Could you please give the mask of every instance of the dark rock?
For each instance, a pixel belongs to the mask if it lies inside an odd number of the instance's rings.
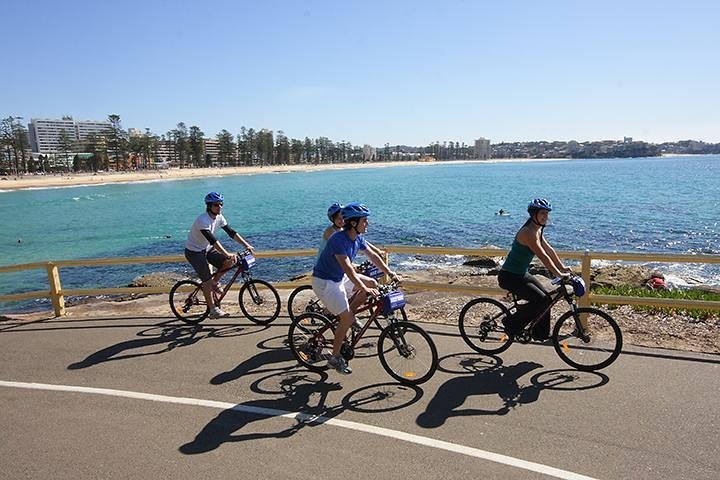
[[[465,266],[477,267],[482,268],[495,269],[500,266],[499,262],[494,258],[490,257],[476,256],[472,256],[467,259],[463,264]]]
[[[593,286],[614,287],[624,286],[635,287],[644,287],[647,281],[652,277],[653,273],[658,273],[645,266],[629,265],[610,265],[594,269],[591,273],[591,281]]]
[[[183,275],[175,272],[156,272],[137,277],[127,286],[132,287],[170,287],[179,281],[187,277]]]

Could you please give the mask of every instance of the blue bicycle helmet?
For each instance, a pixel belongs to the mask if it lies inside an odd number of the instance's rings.
[[[532,213],[541,210],[547,210],[548,212],[552,211],[552,206],[547,199],[543,198],[536,198],[528,204],[528,213]]]
[[[345,221],[352,219],[360,218],[364,218],[370,216],[371,212],[364,204],[357,202],[353,202],[344,206],[341,211],[343,217]]]
[[[580,277],[573,277],[571,281],[573,288],[574,294],[578,297],[582,297],[586,292],[586,288],[584,280]]]
[[[209,192],[205,197],[205,202],[206,204],[222,202],[224,201],[224,199],[223,195],[217,192]]]
[[[333,219],[335,215],[343,209],[343,205],[339,203],[335,202],[328,208],[327,215],[330,221],[333,222]]]

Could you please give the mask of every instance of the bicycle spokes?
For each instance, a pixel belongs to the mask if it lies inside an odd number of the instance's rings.
[[[570,365],[581,370],[595,370],[603,368],[613,362],[619,354],[622,346],[622,336],[619,328],[613,319],[606,313],[600,310],[592,308],[583,308],[562,316],[554,327],[553,338],[556,351],[561,358]]]
[[[437,353],[434,344],[427,333],[416,325],[406,322],[399,322],[384,329],[381,334],[378,345],[378,349],[382,365],[391,376],[404,383],[422,383],[431,377],[437,366]]]

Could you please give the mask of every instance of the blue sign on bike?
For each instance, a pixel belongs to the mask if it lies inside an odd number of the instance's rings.
[[[244,256],[242,260],[242,264],[243,270],[247,271],[248,270],[253,267],[256,263],[256,261],[255,257],[251,254],[248,254]]]
[[[405,298],[403,292],[399,291],[393,291],[383,296],[383,314],[388,315],[394,311],[404,307],[406,303]]]

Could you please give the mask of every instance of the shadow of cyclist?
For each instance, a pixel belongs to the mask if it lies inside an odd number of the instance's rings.
[[[218,374],[209,381],[212,385],[218,385],[235,380],[249,373],[256,373],[289,370],[296,367],[297,363],[289,350],[268,350],[259,353],[242,362],[230,371],[223,372]],[[260,368],[272,364],[278,364],[293,361],[293,363],[285,367],[267,368]]]
[[[304,418],[296,418],[293,425],[278,432],[238,434],[238,432],[251,423],[289,412],[298,412],[324,418],[338,414],[342,409],[335,407],[327,407],[325,403],[329,392],[342,389],[339,383],[326,383],[327,374],[321,373],[321,382],[307,372],[298,371],[291,375],[284,371],[280,384],[284,397],[275,399],[264,399],[245,402],[223,411],[214,418],[197,434],[193,440],[179,447],[180,452],[188,455],[205,453],[214,450],[224,443],[271,438],[288,438],[308,424]]]
[[[159,324],[163,327],[159,335],[144,337],[128,340],[109,346],[91,354],[83,360],[68,365],[67,369],[72,370],[86,368],[104,362],[161,354],[178,347],[191,345],[200,340],[209,331],[199,326],[178,326]],[[147,347],[164,344],[163,348],[149,352],[120,354],[127,351]]]
[[[537,400],[542,386],[534,384],[521,387],[518,382],[519,378],[538,368],[544,367],[540,363],[522,361],[515,365],[509,366],[497,365],[478,371],[472,375],[454,377],[440,386],[435,395],[428,404],[425,411],[418,416],[416,423],[423,428],[436,428],[444,424],[448,418],[456,416],[489,415],[504,415],[509,413],[510,409],[518,404],[530,403]],[[502,406],[494,410],[489,410],[469,408],[460,408],[467,398],[476,395],[497,395],[502,401]]]

